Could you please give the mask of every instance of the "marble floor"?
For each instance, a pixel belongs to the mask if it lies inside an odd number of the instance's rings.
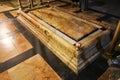
[[[14,67],[11,68],[4,72],[0,74],[0,79],[5,80],[61,80],[60,78],[55,72],[45,61],[39,54],[36,54],[36,55],[30,58],[19,64]]]
[[[0,16],[3,16],[1,17],[0,18],[0,22],[1,20],[0,25],[0,63],[2,63],[20,54],[32,48],[32,46],[28,41],[18,29],[17,29],[15,24],[14,24],[12,19],[7,18],[7,16],[5,16],[5,15],[1,13]]]

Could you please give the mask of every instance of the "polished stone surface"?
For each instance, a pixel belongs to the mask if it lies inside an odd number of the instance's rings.
[[[6,71],[0,74],[0,79],[5,80],[61,80],[60,78],[54,71],[46,62],[39,54],[38,54],[34,56],[15,66],[16,67],[13,67]]]
[[[76,41],[80,41],[78,40],[80,39],[91,33],[92,33],[97,30],[97,27],[93,25],[92,25],[86,21],[86,22],[79,19],[75,17],[65,13],[54,8],[42,8],[44,9],[35,10],[31,11],[31,13],[44,21],[59,31],[65,34],[71,38]]]
[[[15,24],[14,24],[12,19],[7,19],[7,16],[2,13],[0,15],[4,15],[1,17],[0,18],[1,19],[5,19],[1,22],[0,23],[0,46],[1,44],[0,49],[0,63],[2,63],[20,54],[32,48],[32,46],[28,41],[23,35],[21,32],[20,34],[20,32],[17,28]]]

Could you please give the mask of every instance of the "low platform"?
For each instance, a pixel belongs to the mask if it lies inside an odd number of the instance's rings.
[[[110,30],[101,26],[95,24],[80,18],[78,18],[74,16],[59,10],[49,7],[51,8],[44,8],[36,10],[31,11],[27,14],[21,11],[19,16],[17,17],[19,21],[20,22],[30,31],[44,43],[52,52],[68,66],[76,73],[77,73],[83,69],[89,63],[96,59],[99,54],[101,50],[105,49],[108,45],[110,41]],[[84,31],[85,29],[85,33]],[[49,12],[46,12],[47,11]]]

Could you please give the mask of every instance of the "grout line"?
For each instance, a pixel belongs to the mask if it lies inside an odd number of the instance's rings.
[[[3,63],[0,63],[0,73],[1,73],[6,70],[13,67],[18,64],[31,57],[35,55],[34,53],[33,55],[33,48],[29,50],[25,52],[24,52],[21,54],[15,57],[10,59]]]

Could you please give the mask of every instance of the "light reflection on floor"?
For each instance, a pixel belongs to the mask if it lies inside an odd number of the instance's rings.
[[[32,46],[26,39],[22,34],[22,33],[16,31],[18,30],[12,21],[13,20],[8,19],[3,21],[0,23],[0,63],[4,62],[18,55],[19,54],[20,54],[26,51],[27,50],[31,49],[32,47]],[[0,19],[2,18],[4,17],[0,17]]]

